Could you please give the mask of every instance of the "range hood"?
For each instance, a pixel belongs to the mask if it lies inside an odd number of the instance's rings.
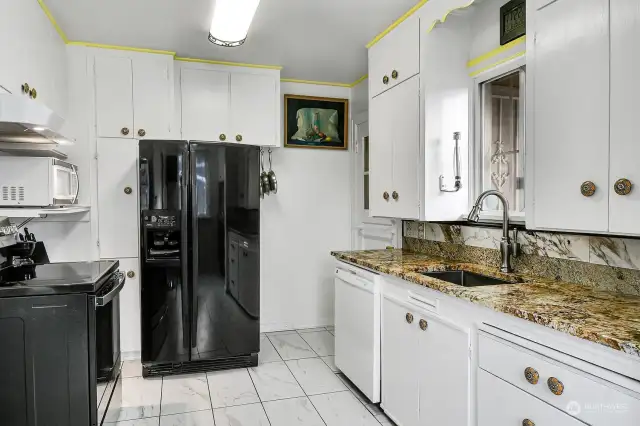
[[[73,140],[64,136],[60,132],[64,123],[64,119],[42,103],[22,95],[6,94],[0,94],[0,144],[2,150],[11,148],[15,144],[16,149],[42,149],[46,147],[34,145],[56,146],[73,144]]]

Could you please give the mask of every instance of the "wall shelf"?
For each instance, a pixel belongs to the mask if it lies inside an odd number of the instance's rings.
[[[0,216],[4,216],[14,218],[42,218],[54,215],[66,215],[84,213],[90,211],[90,206],[70,206],[68,207],[59,207],[37,208],[12,208],[6,208],[0,207]]]

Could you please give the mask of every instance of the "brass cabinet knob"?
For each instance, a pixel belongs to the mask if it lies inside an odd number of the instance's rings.
[[[132,188],[128,186],[124,188],[124,193],[128,195],[130,195],[132,192]]]
[[[243,138],[242,139],[242,135],[238,134],[239,135],[236,135],[235,139],[237,140],[235,141],[241,142]]]
[[[580,189],[583,196],[588,197],[589,197],[593,196],[596,191],[596,186],[593,182],[589,181],[584,181],[586,182],[583,182]]]
[[[411,324],[413,322],[414,318],[412,314],[411,313],[407,313],[405,317],[405,318],[407,322],[407,323]]]
[[[220,134],[219,137],[220,141],[225,141],[226,139],[226,135],[224,134]]]
[[[524,371],[524,375],[526,380],[531,384],[537,384],[539,380],[539,375],[538,371],[531,367],[527,367]]]
[[[625,178],[621,178],[623,179],[619,179],[615,182],[614,187],[615,192],[619,195],[627,195],[631,192],[632,188],[632,184],[631,181]]]
[[[395,191],[393,191],[392,196],[393,199],[397,201],[399,197],[399,194]]]
[[[144,137],[146,135],[146,131],[144,129],[140,129],[138,130],[138,134],[140,137]]]
[[[392,77],[393,79],[397,79],[398,77],[398,72],[397,70],[393,70],[391,76],[392,74]]]
[[[428,325],[427,321],[423,319],[422,318],[419,322],[419,327],[420,325],[421,330],[425,331],[427,329]]]
[[[21,85],[21,89],[24,94],[28,94],[30,91],[30,87],[28,83],[25,83]]]
[[[383,84],[387,85],[389,82],[389,77],[385,75],[383,78]]]
[[[37,92],[35,88],[31,88],[29,92],[29,94],[30,98],[35,99],[37,98]]]
[[[129,270],[127,273],[127,277],[130,278],[134,278],[135,276],[135,272],[133,270]]]
[[[125,127],[124,126],[121,130],[121,134],[126,136],[127,135],[129,134],[129,128]]]
[[[529,419],[524,419],[522,422],[522,426],[535,426],[535,423]]]
[[[387,201],[389,200],[389,194],[386,190],[383,194],[383,198]]]
[[[547,384],[549,389],[553,394],[558,395],[562,395],[563,391],[564,391],[564,387],[563,383],[556,378],[555,377],[551,377],[547,380]]]

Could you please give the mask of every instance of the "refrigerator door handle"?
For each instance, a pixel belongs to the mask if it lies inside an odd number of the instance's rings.
[[[189,191],[191,195],[189,206],[189,218],[190,224],[189,233],[191,236],[191,267],[190,265],[191,275],[190,285],[191,293],[190,297],[191,303],[191,317],[190,321],[191,327],[191,348],[197,348],[198,326],[197,327],[198,310],[198,273],[199,269],[198,252],[198,215],[196,187],[197,173],[196,169],[197,165],[197,157],[196,146],[191,144],[189,149],[190,153],[189,160],[190,165],[189,170]]]
[[[182,173],[180,177],[180,186],[181,192],[180,197],[181,207],[180,212],[181,230],[181,251],[182,255],[181,274],[181,284],[182,326],[182,345],[184,349],[190,349],[190,331],[189,292],[189,285],[191,277],[190,268],[191,260],[193,256],[190,250],[189,239],[189,219],[191,210],[189,204],[189,180],[190,174],[189,149],[189,145],[185,144],[182,150],[182,163],[181,165]]]

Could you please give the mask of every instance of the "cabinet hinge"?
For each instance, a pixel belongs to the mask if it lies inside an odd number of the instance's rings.
[[[99,159],[98,158],[98,154],[96,153],[94,157],[95,160]]]
[[[359,152],[359,148],[360,142],[358,141],[356,141],[355,146],[355,153],[358,154]]]
[[[472,348],[473,347],[469,346],[469,359],[472,359]]]
[[[100,242],[98,239],[96,242],[97,247],[100,247]]]

